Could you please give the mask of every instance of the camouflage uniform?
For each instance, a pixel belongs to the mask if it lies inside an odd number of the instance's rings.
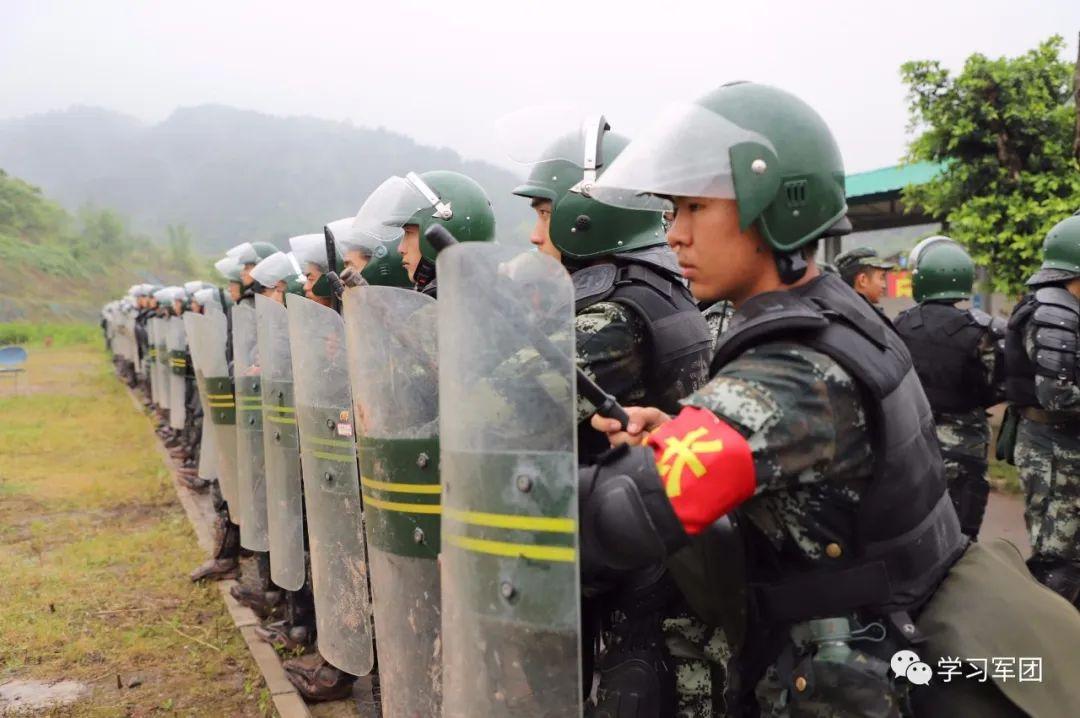
[[[630,622],[625,613],[617,609],[607,615],[604,636],[605,649],[646,650],[651,641],[663,640],[669,649],[674,666],[677,709],[679,718],[708,718],[718,715],[713,709],[713,695],[723,694],[723,684],[714,685],[715,676],[724,674],[730,655],[730,650],[721,631],[714,631],[692,615],[679,596],[673,595],[671,604],[654,618]],[[642,405],[647,389],[644,380],[648,358],[647,335],[642,319],[632,310],[617,302],[601,301],[582,310],[575,316],[576,365],[605,390],[614,395],[621,405]],[[578,397],[579,451],[583,462],[607,447],[606,439],[588,424],[596,409],[585,398]],[[643,635],[639,628],[646,623],[655,625],[659,621],[660,635]],[[663,589],[672,588],[668,579],[662,579]]]
[[[787,561],[807,568],[829,564],[831,546],[851,546],[857,529],[853,517],[873,476],[874,466],[870,430],[860,388],[852,376],[828,356],[795,343],[771,342],[755,346],[724,366],[707,385],[682,401],[684,405],[708,409],[745,436],[753,453],[756,482],[755,495],[736,510],[737,518],[753,527],[753,533],[765,540]],[[902,688],[892,684],[886,663],[868,652],[863,657],[867,682],[855,687],[878,706],[895,706],[903,702]],[[790,697],[771,667],[755,688],[762,715],[788,715]],[[800,704],[798,715],[835,716],[852,714],[836,707]],[[748,652],[776,636],[757,636],[752,629],[745,642]],[[846,616],[855,630],[880,617],[854,614]],[[852,643],[855,652],[871,644]]]
[[[1015,450],[1016,464],[1026,491],[1025,517],[1033,549],[1033,560],[1065,561],[1080,565],[1080,388],[1074,383],[1065,383],[1038,374],[1035,378],[1036,394],[1042,408],[1047,411],[1072,413],[1075,418],[1057,423],[1042,423],[1026,418],[1020,419]],[[1025,349],[1030,358],[1035,356],[1034,323],[1030,321],[1024,331]]]

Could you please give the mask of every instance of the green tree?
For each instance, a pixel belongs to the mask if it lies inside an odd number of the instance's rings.
[[[1021,293],[1025,279],[1038,267],[1041,243],[1050,227],[1080,208],[1080,168],[1073,154],[1075,111],[1072,100],[1073,66],[1061,58],[1064,42],[1056,35],[1020,57],[991,59],[977,53],[968,58],[961,72],[954,77],[936,60],[906,62],[900,70],[908,91],[910,120],[909,131],[916,135],[909,147],[909,160],[943,162],[944,169],[933,181],[904,189],[905,204],[921,209],[946,224],[948,234],[966,246],[978,264],[989,268],[994,289],[1011,293]]]
[[[183,223],[179,225],[168,225],[166,229],[167,233],[167,261],[175,270],[184,274],[190,274],[195,272],[198,263],[193,251],[191,233]]]

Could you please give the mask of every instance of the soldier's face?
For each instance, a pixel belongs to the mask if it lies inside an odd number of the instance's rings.
[[[183,313],[183,307],[182,302],[178,300],[174,300],[172,308],[174,313],[179,316]]]
[[[885,294],[887,287],[886,271],[882,269],[871,268],[866,271],[861,273],[856,276],[854,288],[869,301],[874,304],[877,304]]]
[[[278,281],[273,289],[264,290],[264,294],[265,294],[274,301],[280,304],[284,304],[284,295],[288,286],[285,281]]]
[[[536,214],[536,221],[530,236],[530,242],[541,252],[561,262],[561,254],[552,242],[550,236],[550,225],[552,214],[553,204],[550,200],[540,199],[533,199],[531,205]]]
[[[252,284],[251,271],[254,268],[255,264],[245,264],[242,268],[241,273],[242,285],[245,286]]]
[[[419,227],[415,225],[406,225],[404,228],[404,235],[399,245],[399,252],[403,257],[402,262],[408,273],[410,281],[414,281],[414,275],[417,267],[422,257],[420,246]]]
[[[313,263],[307,264],[307,272],[305,273],[306,281],[303,288],[306,298],[318,301],[319,298],[314,295],[312,291],[314,285],[323,275],[322,271]]]
[[[235,282],[228,282],[228,292],[230,297],[234,303],[238,302],[240,299],[242,291],[242,284]]]
[[[363,270],[366,266],[369,260],[369,257],[359,250],[350,250],[345,253],[344,260],[345,265],[352,268],[358,272]]]
[[[683,275],[689,282],[691,292],[699,300],[731,300],[737,305],[756,294],[776,288],[778,281],[771,251],[752,227],[745,232],[740,230],[737,205],[734,200],[674,197],[675,209],[667,235],[667,242],[675,252]]]
[[[197,314],[202,314],[203,310],[202,306],[196,301],[192,300],[190,304],[190,311]]]

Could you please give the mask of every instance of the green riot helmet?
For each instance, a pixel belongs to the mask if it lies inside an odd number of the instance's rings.
[[[534,199],[547,199],[553,204],[549,231],[551,242],[564,257],[581,260],[665,244],[662,204],[652,197],[643,197],[631,208],[598,202],[590,196],[591,186],[630,141],[623,136],[612,132],[602,114],[586,118],[579,129],[568,133],[534,153],[529,144],[542,128],[529,129],[531,124],[527,110],[507,118],[500,124],[510,145],[507,149],[514,160],[534,165],[525,183],[514,189],[513,194]],[[518,126],[511,130],[506,127],[512,124]]]
[[[214,307],[221,311],[227,311],[232,304],[231,300],[220,291],[217,287],[210,286],[206,286],[193,293],[192,300],[200,305],[205,313],[207,307]],[[224,299],[225,305],[221,305]]]
[[[258,263],[251,271],[251,276],[255,286],[255,291],[259,292],[264,289],[273,290],[277,287],[278,282],[286,282],[285,294],[303,294],[303,287],[305,279],[300,265],[293,253],[275,252]]]
[[[409,288],[413,286],[403,265],[398,249],[403,233],[383,225],[383,218],[389,216],[393,197],[403,192],[401,177],[394,176],[384,181],[368,198],[361,207],[348,229],[334,235],[336,246],[343,258],[351,257],[354,267],[357,261],[363,262],[359,270],[361,278],[370,285]]]
[[[172,303],[172,308],[174,313],[179,316],[184,312],[190,309],[190,295],[187,291],[184,286],[173,286]]]
[[[289,238],[289,243],[293,254],[306,274],[309,265],[314,265],[321,275],[312,285],[311,294],[320,297],[331,297],[331,288],[327,275],[329,271],[327,251],[327,236],[331,239],[335,254],[334,272],[340,273],[344,266],[336,235],[347,234],[352,222],[352,216],[344,220],[337,220],[325,226],[323,234],[308,234]]]
[[[406,225],[415,225],[419,229],[421,258],[413,279],[417,286],[424,286],[434,277],[436,252],[423,235],[435,223],[441,224],[459,241],[493,241],[495,222],[489,199],[480,185],[466,175],[449,171],[429,171],[420,175],[410,172],[404,177],[390,177],[365,202],[354,221],[350,243],[367,247],[372,259],[361,275],[372,284],[378,283],[369,278],[369,269],[377,270],[384,261],[401,262],[389,256],[399,254],[398,248]]]
[[[933,300],[961,300],[970,298],[974,279],[974,262],[965,250],[953,240],[947,237],[938,235],[926,238],[919,242],[909,255],[908,266],[911,272],[913,297],[918,302]]]
[[[619,206],[636,206],[643,193],[664,197],[703,197],[736,200],[741,230],[754,226],[779,258],[796,256],[796,250],[824,236],[837,236],[850,232],[845,195],[845,172],[839,148],[824,121],[810,106],[790,93],[765,85],[741,82],[724,85],[689,104],[670,109],[649,131],[635,139],[598,180],[592,191],[596,199]],[[794,281],[802,273],[797,270],[784,279]]]
[[[226,252],[226,256],[233,257],[242,267],[248,265],[254,265],[278,251],[274,245],[266,242],[244,242],[233,247]]]
[[[242,268],[238,261],[232,257],[227,256],[215,262],[214,266],[221,276],[230,282],[240,284],[242,280],[241,270]]]
[[[1039,270],[1027,282],[1028,286],[1065,281],[1080,277],[1080,210],[1072,216],[1056,224],[1049,232],[1043,244],[1043,261]]]

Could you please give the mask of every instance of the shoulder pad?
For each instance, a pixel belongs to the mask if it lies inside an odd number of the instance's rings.
[[[971,308],[968,312],[977,325],[984,328],[989,327],[992,321],[991,315],[979,309]]]
[[[739,354],[747,347],[760,342],[762,338],[775,334],[786,336],[792,332],[801,330],[819,331],[828,327],[829,321],[823,312],[789,292],[779,291],[756,297],[735,312],[730,322],[728,332],[721,337],[713,359],[713,368],[719,368]]]
[[[584,268],[573,273],[571,278],[574,286],[575,302],[579,309],[598,301],[608,294],[614,285],[617,274],[617,268],[615,264],[609,263],[601,263]]]
[[[617,259],[653,265],[658,268],[665,270],[681,279],[681,275],[676,255],[669,245],[664,244],[615,255]]]
[[[991,318],[989,329],[990,333],[996,337],[1003,338],[1005,335],[1007,327],[1007,323],[1005,319],[996,316]]]
[[[1074,313],[1080,313],[1080,300],[1062,287],[1054,286],[1049,286],[1038,289],[1035,294],[1035,299],[1039,304],[1048,305],[1055,305],[1070,310]]]
[[[1051,327],[1073,333],[1080,327],[1080,315],[1074,311],[1064,308],[1059,305],[1044,304],[1037,307],[1033,315],[1033,322],[1039,327]]]

